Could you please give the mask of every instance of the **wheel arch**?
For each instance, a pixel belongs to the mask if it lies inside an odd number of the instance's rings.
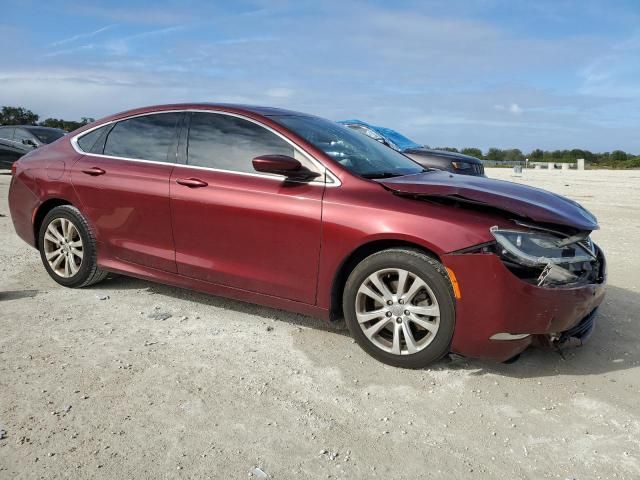
[[[420,252],[436,260],[441,261],[440,257],[433,251],[419,244],[407,240],[393,239],[380,239],[370,241],[359,246],[348,255],[343,261],[335,273],[331,287],[330,300],[330,320],[335,321],[343,317],[342,302],[344,287],[350,274],[357,265],[367,257],[377,252],[393,248],[405,248]]]
[[[67,200],[60,198],[50,198],[45,201],[40,205],[37,208],[34,214],[33,221],[33,230],[35,242],[35,247],[39,248],[38,241],[39,243],[39,232],[43,221],[47,214],[53,209],[59,206],[65,205],[69,205],[73,206],[73,204]]]

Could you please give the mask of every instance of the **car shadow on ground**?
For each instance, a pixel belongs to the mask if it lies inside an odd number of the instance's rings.
[[[528,378],[565,375],[582,375],[603,374],[640,366],[640,323],[636,322],[639,314],[637,307],[640,303],[640,293],[609,285],[605,300],[598,312],[595,331],[586,345],[578,348],[555,350],[532,348],[525,351],[515,363],[506,364],[454,356],[447,357],[428,367],[432,370],[465,370],[471,375],[482,375],[491,374],[519,378]],[[150,293],[260,317],[266,320],[278,320],[302,327],[311,328],[343,336],[350,336],[343,320],[330,324],[311,317],[180,288],[123,276],[114,276],[90,288],[97,290],[109,289],[146,290]]]
[[[200,304],[245,314],[255,315],[264,319],[282,321],[295,325],[334,333],[346,336],[350,335],[343,320],[329,324],[321,320],[312,317],[236,300],[168,285],[156,283],[122,275],[109,276],[106,281],[87,288],[98,291],[103,289],[134,290],[144,289],[150,293],[162,296],[166,296],[185,301],[191,301]]]
[[[4,301],[21,299],[26,298],[32,298],[36,296],[40,290],[28,289],[26,290],[4,291],[0,291],[0,301]]]

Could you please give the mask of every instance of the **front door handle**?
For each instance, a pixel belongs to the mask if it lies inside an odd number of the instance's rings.
[[[190,188],[196,188],[205,187],[209,184],[208,183],[202,180],[195,178],[178,178],[176,181],[178,184],[186,186]]]
[[[93,176],[97,176],[102,175],[106,173],[106,171],[98,167],[90,167],[92,168],[83,169],[82,172],[89,175]]]

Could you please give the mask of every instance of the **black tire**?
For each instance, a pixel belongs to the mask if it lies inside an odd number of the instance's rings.
[[[451,284],[445,269],[441,263],[419,251],[402,248],[394,248],[375,253],[361,261],[350,274],[346,283],[343,295],[343,310],[347,326],[353,338],[370,355],[381,362],[398,367],[412,369],[423,368],[441,358],[449,352],[455,324],[455,302]],[[356,312],[356,297],[361,284],[373,273],[383,269],[404,269],[418,277],[426,283],[437,300],[440,314],[438,328],[432,340],[419,352],[400,355],[388,352],[377,346],[366,336],[357,319]]]
[[[53,208],[44,218],[40,227],[38,244],[42,262],[49,275],[58,283],[66,287],[75,288],[85,287],[99,282],[105,279],[109,272],[98,267],[97,262],[97,255],[96,242],[92,232],[86,220],[78,209],[70,205],[64,205]],[[55,272],[46,257],[45,246],[45,235],[50,224],[58,219],[64,219],[70,221],[76,229],[82,241],[82,260],[76,273],[68,277],[64,277]]]

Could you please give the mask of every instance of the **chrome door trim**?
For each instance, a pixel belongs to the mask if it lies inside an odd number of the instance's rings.
[[[341,185],[339,178],[327,167],[304,149],[283,135],[272,128],[252,118],[242,115],[236,113],[219,110],[195,109],[181,109],[177,110],[164,110],[137,114],[108,121],[95,126],[74,136],[70,140],[72,146],[77,153],[102,158],[131,161],[156,164],[171,165],[201,170],[271,179],[282,181],[287,177],[280,175],[244,172],[183,164],[171,162],[163,162],[98,154],[83,151],[78,144],[78,140],[85,135],[102,127],[122,121],[143,116],[166,113],[180,113],[195,112],[227,115],[243,119],[249,121],[262,127],[273,133],[282,139],[304,155],[321,172],[325,173],[326,180],[314,180],[307,182],[296,182],[311,185],[322,185],[328,187],[337,187]]]

